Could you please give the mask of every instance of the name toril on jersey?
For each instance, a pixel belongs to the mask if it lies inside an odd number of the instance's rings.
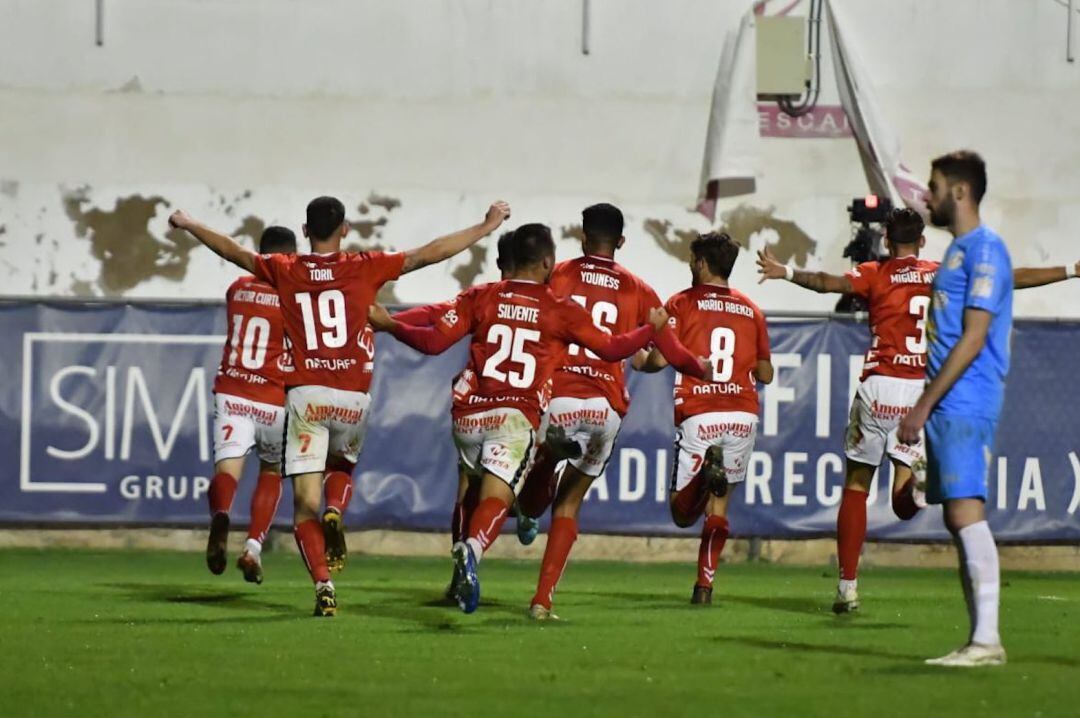
[[[862,379],[875,375],[909,379],[920,379],[924,377],[927,364],[926,320],[930,302],[931,288],[939,263],[911,256],[879,262],[862,263],[846,274],[856,295],[868,301],[872,342],[866,354]]]
[[[550,281],[551,290],[556,296],[577,303],[588,312],[597,328],[606,333],[621,334],[647,322],[649,310],[662,305],[652,288],[611,258],[589,255],[558,263],[554,269]],[[587,350],[572,344],[566,358],[553,377],[553,396],[584,398],[604,397],[613,410],[623,417],[628,412],[630,399],[625,386],[625,362],[605,362]]]
[[[678,373],[674,390],[676,423],[680,423],[688,417],[711,412],[729,412],[740,411],[757,414],[759,406],[755,371],[758,360],[768,360],[771,355],[764,315],[750,299],[734,289],[712,285],[698,285],[675,295],[668,301],[669,323],[687,349],[699,356],[706,356],[712,365],[715,381],[705,381]]]
[[[285,350],[283,321],[280,310],[280,299],[274,288],[252,276],[238,278],[226,292],[227,326],[227,339],[214,385],[214,392],[268,404],[281,405],[284,399],[284,375],[293,369],[291,357]]]
[[[399,277],[404,264],[403,253],[365,252],[336,252],[329,254],[285,255],[279,254],[257,255],[253,269],[256,275],[276,288],[281,299],[281,311],[295,366],[295,373],[287,379],[290,386],[323,385],[354,391],[367,391],[370,387],[374,341],[367,327],[367,311],[382,285]]]

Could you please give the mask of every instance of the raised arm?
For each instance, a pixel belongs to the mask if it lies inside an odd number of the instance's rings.
[[[1015,289],[1033,288],[1066,280],[1080,274],[1080,261],[1074,265],[1042,268],[1015,268],[1014,273],[1014,285]]]
[[[964,373],[985,346],[986,339],[993,314],[989,311],[969,307],[964,310],[963,331],[959,340],[949,353],[940,371],[928,385],[910,412],[902,419],[898,428],[898,438],[905,443],[915,443],[933,408]]]
[[[418,248],[405,252],[404,264],[401,273],[405,274],[435,263],[441,262],[463,251],[494,231],[510,216],[510,207],[506,202],[497,201],[489,207],[484,220],[480,223],[454,233],[440,237]]]
[[[214,252],[228,261],[249,272],[254,273],[256,253],[244,247],[229,236],[221,233],[194,219],[182,210],[176,210],[169,218],[169,223],[172,227],[185,230]]]
[[[854,289],[849,278],[843,275],[834,275],[823,272],[812,272],[795,269],[779,262],[767,247],[758,252],[757,264],[759,268],[759,284],[768,279],[785,279],[802,287],[821,293],[853,293]]]

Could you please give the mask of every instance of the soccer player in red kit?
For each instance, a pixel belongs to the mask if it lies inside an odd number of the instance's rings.
[[[370,402],[364,369],[369,353],[362,346],[369,308],[382,285],[418,268],[452,257],[494,231],[509,214],[509,207],[500,201],[492,205],[481,223],[404,252],[341,253],[340,243],[350,230],[343,204],[334,197],[320,197],[309,202],[304,233],[311,241],[312,253],[300,255],[259,255],[179,211],[170,216],[171,225],[187,230],[210,249],[275,287],[280,295],[285,330],[291,344],[294,369],[286,384],[285,472],[294,482],[294,535],[315,586],[317,617],[336,614],[336,595],[327,562],[325,532],[336,534],[343,555],[345,542],[339,518],[345,507],[333,507],[320,526],[319,515],[325,470],[330,469],[325,481],[348,483],[362,445]]]
[[[740,248],[726,233],[709,233],[695,238],[690,244],[692,287],[671,297],[666,305],[672,327],[680,343],[691,352],[707,356],[712,372],[706,380],[688,376],[678,364],[674,393],[676,437],[670,500],[671,513],[676,526],[689,527],[704,513],[706,517],[700,539],[697,578],[691,598],[693,604],[710,604],[715,570],[729,533],[727,510],[732,488],[744,480],[756,437],[759,407],[757,383],[771,383],[774,373],[764,313],[747,297],[727,284]],[[659,371],[671,361],[654,349],[640,368],[646,371]]]
[[[237,565],[248,582],[262,583],[261,548],[277,509],[281,494],[280,468],[283,445],[284,413],[284,373],[292,370],[291,358],[284,350],[284,330],[278,295],[273,287],[251,275],[237,279],[226,292],[227,340],[215,382],[214,441],[215,473],[210,483],[208,494],[211,522],[206,554],[207,566],[213,574],[222,574],[225,568],[230,511],[247,455],[254,449],[260,463],[258,479],[251,501],[249,534]],[[296,235],[285,227],[271,226],[264,230],[259,241],[259,253],[293,255],[296,251]]]
[[[898,440],[896,427],[924,390],[926,367],[926,318],[931,299],[931,288],[940,263],[918,257],[925,244],[924,220],[911,208],[895,208],[886,219],[885,243],[890,256],[887,260],[862,263],[842,275],[796,270],[779,263],[766,248],[759,253],[758,264],[762,279],[784,279],[817,292],[853,294],[868,301],[871,344],[867,351],[860,383],[852,404],[845,441],[846,477],[837,519],[837,551],[840,573],[833,611],[840,614],[858,610],[857,569],[867,530],[867,499],[873,476],[887,454],[896,472],[891,493],[894,513],[904,521],[913,518],[926,501],[913,476],[926,465],[923,442],[908,445]],[[1014,270],[1015,288],[1035,287],[1063,280],[1070,276],[1066,268],[1022,268]]]
[[[564,360],[571,344],[581,345],[609,361],[624,359],[643,347],[667,320],[662,308],[654,308],[648,317],[649,323],[617,337],[597,329],[587,311],[573,301],[555,298],[547,284],[554,266],[555,248],[548,226],[529,223],[516,229],[512,239],[512,274],[509,280],[474,287],[460,294],[434,327],[414,327],[396,322],[380,307],[373,308],[371,320],[377,330],[389,331],[401,341],[424,353],[439,354],[465,335],[471,335],[470,361],[477,370],[477,385],[464,402],[453,408],[454,438],[461,462],[480,480],[480,500],[470,520],[466,539],[456,544],[452,552],[460,575],[457,597],[462,610],[470,614],[478,605],[480,589],[476,565],[498,536],[530,462],[541,417],[540,390]]]
[[[542,442],[518,500],[523,512],[536,519],[552,504],[552,520],[536,590],[530,604],[530,616],[538,621],[556,618],[551,612],[553,596],[577,536],[577,520],[584,497],[595,478],[602,474],[612,454],[621,423],[630,405],[625,383],[623,362],[604,361],[588,350],[573,344],[555,374],[551,401],[538,435],[544,438],[551,428],[578,445],[577,457],[567,459],[559,478],[554,475],[560,458]],[[553,295],[572,300],[587,310],[597,328],[608,333],[623,333],[647,322],[649,311],[662,305],[653,288],[613,260],[615,252],[624,245],[624,218],[619,208],[602,202],[582,211],[583,256],[556,265],[549,282]]]

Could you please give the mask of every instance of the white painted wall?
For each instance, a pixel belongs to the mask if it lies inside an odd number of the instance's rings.
[[[62,192],[88,185],[89,205],[110,212],[119,196],[160,196],[230,230],[249,214],[298,227],[304,203],[314,194],[337,193],[353,208],[373,191],[402,200],[382,228],[382,244],[403,248],[477,218],[488,200],[502,196],[515,204],[515,220],[571,224],[583,205],[603,199],[620,203],[628,217],[626,262],[667,294],[684,286],[687,270],[661,251],[641,227],[647,218],[671,221],[674,228],[705,230],[709,223],[692,213],[721,39],[750,3],[707,0],[593,0],[591,55],[581,54],[581,3],[516,0],[401,2],[390,0],[105,0],[105,46],[94,45],[93,2],[71,0],[0,0],[0,286],[6,294],[102,293],[99,262],[64,211]],[[986,156],[991,176],[985,216],[1010,242],[1016,264],[1059,264],[1080,259],[1080,65],[1065,62],[1065,8],[1055,0],[955,0],[951,2],[839,0],[859,32],[859,48],[905,147],[905,159],[918,172],[941,151],[968,145]],[[852,140],[766,140],[758,194],[724,202],[722,212],[742,202],[794,221],[819,243],[810,265],[841,271],[840,250],[848,239],[844,205],[865,187]],[[217,296],[234,272],[197,248],[179,281],[153,277],[124,292],[133,296]],[[1080,281],[1017,295],[1022,314],[1080,316]],[[460,288],[450,273],[457,264],[426,270],[400,282],[396,294],[408,302],[441,299]],[[776,283],[751,290],[766,309],[829,308],[833,301]],[[751,286],[752,258],[745,254],[735,280]],[[149,232],[163,237],[167,208],[160,205]],[[830,68],[826,65],[824,103],[836,103]],[[934,232],[930,254],[939,257],[946,238]]]

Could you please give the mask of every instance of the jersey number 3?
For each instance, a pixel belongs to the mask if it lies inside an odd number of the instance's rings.
[[[507,325],[495,324],[490,327],[487,337],[488,344],[496,344],[497,348],[484,364],[482,376],[491,378],[501,382],[509,383],[511,387],[524,389],[532,386],[535,380],[536,364],[535,357],[525,350],[525,342],[539,342],[541,335],[537,329],[513,328]],[[504,371],[502,365],[508,361],[512,366]],[[521,369],[512,367],[517,364]]]

